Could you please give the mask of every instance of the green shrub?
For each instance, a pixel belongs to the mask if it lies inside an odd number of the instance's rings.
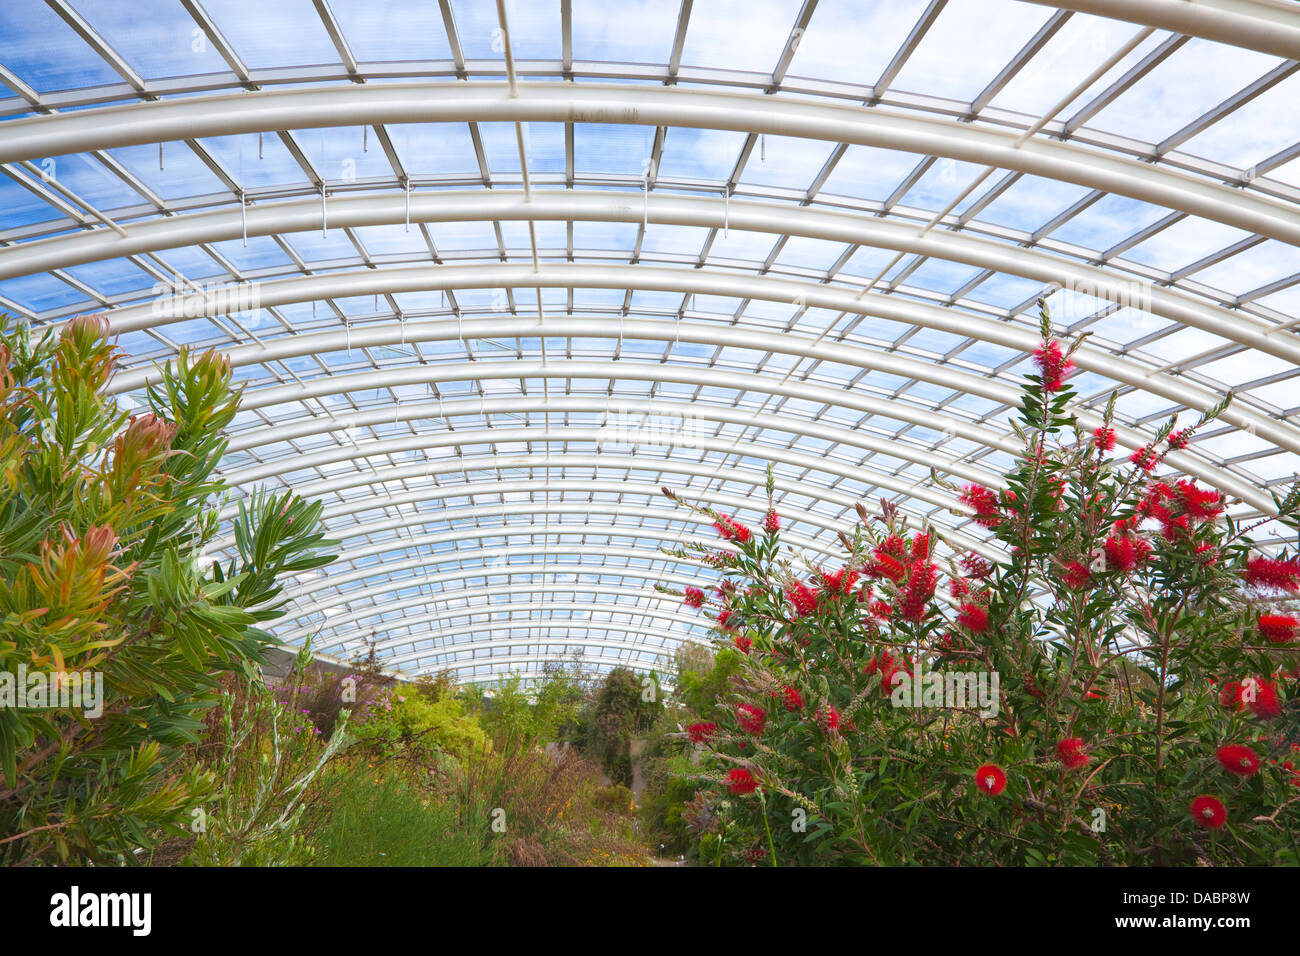
[[[107,392],[120,352],[107,338],[103,319],[79,318],[34,342],[28,330],[0,316],[0,676],[37,672],[52,680],[65,672],[103,685],[99,706],[8,706],[0,699],[0,864],[85,862],[119,864],[141,861],[165,831],[179,833],[209,794],[213,779],[195,768],[182,774],[176,763],[197,737],[203,715],[216,701],[222,671],[252,675],[272,637],[257,626],[281,615],[279,576],[322,566],[334,559],[318,551],[329,545],[318,532],[319,504],[309,505],[290,495],[253,497],[233,524],[239,557],[204,572],[196,559],[217,534],[221,482],[213,474],[227,444],[221,433],[238,409],[228,361],[210,353],[195,358],[183,349],[148,396],[149,409],[129,418]]]

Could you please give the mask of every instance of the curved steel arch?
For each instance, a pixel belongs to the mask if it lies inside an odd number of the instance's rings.
[[[338,591],[333,598],[317,600],[300,613],[286,615],[279,623],[293,623],[313,614],[320,614],[324,609],[350,605],[353,601],[372,598],[406,588],[438,585],[478,578],[555,576],[555,580],[544,586],[551,591],[585,590],[595,586],[593,582],[563,581],[560,577],[602,576],[606,575],[684,587],[704,579],[686,578],[674,569],[654,571],[629,565],[593,565],[551,562],[542,564],[518,563],[464,567],[435,574],[402,578],[348,592]],[[669,565],[684,564],[680,559],[659,552],[628,549],[642,559],[662,562]],[[520,554],[535,556],[536,550],[503,547],[483,550],[494,560]],[[424,566],[424,559],[409,559],[372,572],[411,570]],[[442,595],[442,591],[429,594],[430,601]],[[698,562],[691,566],[708,570]],[[303,590],[297,596],[314,592]]]
[[[963,231],[925,230],[924,226],[850,211],[769,201],[729,200],[725,208],[718,200],[679,195],[569,190],[532,192],[471,190],[405,195],[366,194],[335,197],[329,209],[328,223],[337,228],[387,224],[474,221],[587,221],[683,225],[746,230],[884,248],[971,265],[1050,284],[1064,285],[1116,303],[1136,302],[1153,313],[1228,338],[1242,325],[1267,335],[1270,325],[1243,311],[1225,308],[1195,293],[1170,291],[1141,275],[972,234],[980,222],[963,222]],[[250,207],[246,212],[206,211],[124,225],[125,237],[97,231],[28,242],[0,249],[0,279],[117,257],[249,236],[277,235],[321,228],[320,202],[312,198]]]
[[[796,336],[749,332],[724,327],[682,322],[639,322],[634,328],[628,319],[623,328],[631,337],[766,349],[896,374],[975,394],[1002,404],[1016,405],[1019,391],[1005,383],[903,356],[851,346],[802,345]],[[422,365],[360,375],[328,375],[289,386],[270,387],[246,392],[243,405],[251,409],[339,392],[463,379],[467,374],[450,366]],[[573,361],[527,362],[516,360],[493,369],[490,363],[476,362],[472,367],[472,378],[608,378],[613,374],[627,379],[656,374],[632,361],[585,363]],[[1195,453],[1179,452],[1169,455],[1170,463],[1244,500],[1261,513],[1271,513],[1276,507],[1270,496],[1245,478],[1231,474]],[[1206,409],[1213,405],[1197,386],[1155,377],[1153,384],[1144,388],[1142,373],[1127,370],[1120,361],[1105,362],[1100,356],[1079,355],[1075,355],[1105,376],[1177,402],[1182,395],[1185,408]],[[555,337],[609,334],[608,324],[557,321],[540,326],[522,319],[494,326],[488,322],[475,323],[477,334]],[[1300,450],[1300,430],[1247,409],[1229,409],[1221,419],[1266,438],[1289,450]],[[1118,423],[1115,430],[1120,444],[1131,449],[1146,445],[1151,436]],[[442,323],[424,332],[408,325],[407,335],[426,334],[433,338],[455,338],[455,323]],[[1076,414],[1081,423],[1093,428],[1102,422],[1099,414],[1082,410]],[[852,394],[846,390],[833,404],[853,406]],[[667,375],[689,376],[690,370],[675,364]],[[764,377],[750,375],[754,390],[762,391]],[[717,373],[707,369],[703,379]]]
[[[595,456],[565,454],[565,466],[586,469],[608,468],[619,471],[635,470],[737,481],[759,489],[764,483],[764,473],[737,468],[724,473],[705,464],[669,459],[646,460],[603,453]],[[494,495],[529,487],[546,491],[548,483],[530,479],[521,479],[517,482],[483,481],[415,489],[400,498],[387,497],[345,500],[341,508],[324,510],[325,517],[375,509],[447,497]],[[507,464],[499,465],[501,457],[470,458],[468,471],[527,470],[547,467],[548,460],[543,454],[505,459]],[[838,506],[841,513],[853,510],[858,498],[821,485],[802,486],[797,493],[812,500]],[[394,481],[437,474],[455,474],[464,470],[460,459],[437,462],[435,467],[424,464],[391,471]],[[372,485],[374,476],[359,473],[352,476],[325,479],[319,486],[303,492],[310,499],[333,491]],[[834,521],[836,516],[786,507],[785,512],[794,519],[814,524]],[[710,493],[710,500],[742,509],[753,505],[738,495],[721,491]],[[578,478],[548,486],[554,491],[585,490],[597,483],[595,479]],[[205,553],[215,553],[232,545],[231,535],[222,535],[205,549]],[[219,512],[221,520],[228,520],[238,512],[238,503],[231,503]],[[988,542],[969,538],[970,547],[986,547]],[[945,527],[945,533],[965,537],[963,532]],[[619,486],[651,488],[624,481]]]
[[[355,581],[379,574],[408,570],[429,565],[429,555],[417,558],[357,569],[341,575],[330,575],[328,579],[321,578],[322,584],[312,580],[292,592],[286,591],[281,597],[287,600],[294,600],[327,588],[337,588]],[[687,556],[666,555],[657,551],[620,547],[606,547],[601,550],[602,555],[632,560],[651,560],[687,567],[708,568],[703,562]],[[477,549],[474,556],[483,560],[489,560],[521,553],[535,553],[536,546],[526,549],[520,545],[506,547]],[[447,551],[446,561],[462,560],[469,556]],[[557,549],[565,553],[581,550],[576,548]],[[346,601],[346,593],[340,592],[343,596],[339,600]],[[675,572],[665,571],[665,576],[670,576]]]
[[[576,396],[530,396],[521,393],[517,396],[476,399],[451,399],[444,402],[402,402],[391,411],[386,407],[361,409],[335,418],[314,417],[277,426],[251,426],[232,431],[228,451],[245,451],[320,434],[392,423],[460,417],[473,414],[527,414],[531,412],[624,412],[638,405],[647,405],[646,411],[675,410],[681,407],[701,409],[698,417],[717,422],[767,424],[779,430],[788,430],[786,422],[807,422],[791,414],[751,412],[739,406],[718,404],[699,398],[684,402],[673,396],[650,398],[636,397],[599,399]],[[890,403],[858,395],[861,404],[873,406],[869,412],[965,437],[991,448],[1014,453],[1017,447],[1001,434],[940,412],[905,407],[899,402]],[[762,391],[747,387],[737,379],[737,373],[717,370],[710,384],[736,381],[736,388],[746,391]],[[844,426],[828,426],[839,432]]]
[[[987,469],[966,464],[945,454],[934,454],[911,444],[863,434],[842,426],[803,422],[792,417],[743,412],[730,414],[700,403],[690,407],[700,409],[699,417],[723,423],[752,424],[795,433],[801,437],[819,439],[835,445],[889,455],[924,466],[932,465],[946,474],[985,484],[1001,485],[1003,478]],[[312,450],[308,456],[296,450],[263,461],[262,466],[229,473],[230,483],[245,484],[283,471],[268,470],[310,458],[310,466],[347,460],[350,446],[343,444],[334,449]],[[533,427],[526,427],[527,434],[538,434],[538,438],[520,438],[521,430],[491,425],[484,430],[450,429],[424,433],[424,439],[439,436],[449,439],[446,445],[475,444],[473,436],[500,434],[493,442],[544,441]],[[594,435],[578,440],[621,444],[603,425],[594,427],[580,426]],[[689,436],[672,446],[692,451],[706,448],[704,436]],[[408,439],[381,438],[376,441],[393,442],[393,451],[410,450],[400,444]],[[638,443],[650,447],[666,447],[670,442],[645,441]],[[337,458],[319,457],[335,450],[343,453]],[[660,407],[671,408],[677,403],[662,402]],[[353,448],[360,449],[360,442],[349,442]],[[868,465],[862,465],[869,473],[876,471]],[[709,437],[710,441],[721,442],[725,439]],[[471,436],[468,440],[456,441],[461,436]]]
[[[233,484],[244,484],[322,464],[450,445],[469,444],[490,444],[494,442],[599,441],[600,429],[564,428],[541,430],[534,428],[510,429],[493,428],[475,432],[459,431],[415,436],[401,440],[387,439],[357,444],[355,451],[342,448],[336,452],[287,457],[263,468],[233,473],[226,478]],[[746,454],[754,454],[760,449],[765,457],[772,461],[798,465],[853,480],[859,477],[858,465],[776,447],[749,445]],[[872,484],[915,497],[941,508],[956,508],[957,498],[949,493],[941,493],[877,472],[872,475]],[[697,438],[694,443],[702,449],[729,452],[735,447],[734,442],[724,440]]]
[[[425,543],[440,543],[451,540],[548,535],[582,535],[654,539],[675,542],[685,537],[686,531],[673,533],[657,528],[630,528],[618,525],[550,525],[544,529],[531,525],[492,525],[472,528],[449,528],[440,533],[404,539],[398,538],[373,541],[365,547],[354,549],[344,560],[350,562],[390,551],[405,551]],[[486,518],[505,517],[518,512],[513,502],[491,507],[475,506],[446,512],[446,517],[430,515],[430,520],[411,522],[421,527],[439,521],[456,521],[477,515]],[[553,502],[541,508],[548,514],[597,514],[616,517],[620,514],[614,503],[602,502]],[[707,518],[661,509],[646,509],[635,517],[647,516],[688,525],[707,527],[711,524]],[[398,522],[411,519],[399,519],[388,522],[377,522],[352,529],[329,529],[328,534],[339,534],[339,530],[351,530],[351,534],[341,534],[341,540],[408,526]],[[823,545],[804,534],[785,532],[784,541],[826,555]],[[559,550],[567,550],[578,546],[559,542],[547,546]],[[428,559],[434,563],[445,554],[453,555],[457,552],[434,552]],[[653,551],[657,560],[665,560],[666,555]],[[308,607],[325,606],[318,602]],[[536,547],[531,543],[520,548]]]
[[[512,91],[509,84],[478,82],[470,84],[422,83],[354,84],[323,89],[310,87],[190,97],[58,113],[8,121],[0,147],[0,164],[91,150],[249,132],[413,122],[564,122],[707,128],[778,135],[902,150],[1015,170],[1135,198],[1300,245],[1300,212],[1260,195],[1233,189],[1198,176],[1045,137],[1022,140],[1016,131],[932,116],[918,117],[898,110],[819,103],[808,99],[681,87],[527,82]]]
[[[680,542],[686,535],[685,531],[675,533],[659,528],[628,528],[615,524],[586,525],[556,524],[539,529],[537,525],[491,525],[483,527],[449,529],[445,532],[421,537],[386,539],[355,550],[343,560],[348,563],[377,554],[417,550],[424,544],[453,540],[576,535],[598,538],[625,538]],[[399,585],[382,584],[297,605],[298,613],[286,616],[282,621],[294,621],[326,608],[384,594],[399,587],[407,587],[430,579],[413,576]],[[615,503],[595,502],[591,503],[551,503],[544,508],[548,514],[596,514],[618,517]],[[588,550],[599,553],[600,546],[597,542],[577,544],[562,541],[539,543],[530,540],[526,543],[506,544],[504,548],[526,553],[539,547],[565,552]],[[801,547],[807,557],[812,551],[830,561],[831,556],[824,545],[813,538],[786,530],[782,542]],[[485,510],[479,506],[457,510],[453,516],[437,519],[446,521],[459,520],[476,513],[488,518],[503,517],[515,512],[508,503]],[[505,565],[503,570],[472,566],[450,576],[438,575],[439,580],[511,574],[513,566]],[[342,540],[407,526],[398,520],[356,527],[351,534],[340,535]],[[648,510],[650,517],[707,527],[707,519],[699,517],[684,518],[674,512]],[[460,552],[434,552],[426,560],[433,565],[464,558]],[[676,560],[660,551],[646,551],[656,561]],[[425,597],[426,602],[453,595],[440,592]],[[305,591],[291,594],[293,600],[300,601]],[[951,542],[951,533],[941,528],[940,534]],[[996,555],[996,551],[985,546],[985,556]],[[547,590],[564,590],[556,585],[549,585]],[[591,565],[594,570],[603,572],[603,566]],[[338,529],[329,529],[329,534],[338,534]],[[619,568],[609,573],[625,573]],[[643,595],[651,598],[654,592],[647,592]],[[415,522],[422,526],[431,522]],[[383,566],[376,566],[380,574]]]
[[[510,655],[502,657],[460,661],[444,666],[429,665],[429,671],[434,672],[445,670],[458,672],[468,668],[489,667],[504,663],[512,668],[508,671],[500,671],[480,676],[476,675],[461,679],[471,683],[496,682],[503,678],[517,675],[539,677],[544,676],[544,672],[520,672],[514,668],[518,663],[539,664],[566,664],[566,659],[545,655]],[[621,667],[644,674],[656,672],[655,665],[623,658],[595,657],[584,656],[573,662],[583,665],[595,665],[609,669]],[[430,655],[423,653],[416,653],[403,658],[402,663],[409,661],[419,664]]]
[[[572,467],[608,467],[620,470],[652,470],[660,473],[677,474],[742,482],[756,488],[762,487],[765,477],[762,472],[733,468],[729,474],[703,464],[670,459],[653,459],[653,466],[635,458],[608,455],[586,456],[565,454],[565,462]],[[842,512],[852,511],[860,499],[821,485],[802,485],[797,493],[814,500],[840,506]],[[472,482],[467,484],[436,486],[410,493],[438,497],[439,489],[445,489],[448,497],[495,494],[499,483]],[[388,472],[393,480],[425,476],[432,473],[451,474],[463,471],[460,460],[439,461],[434,469],[426,463],[403,469],[392,469]],[[492,463],[478,467],[474,470],[521,470],[546,467],[547,460],[542,454],[525,457],[503,459],[498,456],[481,459]],[[374,484],[374,478],[359,473],[355,476],[326,479],[317,487],[304,488],[301,493],[309,498],[332,491]],[[998,554],[986,539],[971,538],[963,531],[941,524],[944,534],[965,547],[991,557]],[[711,493],[709,499],[723,502],[734,501],[741,510],[745,505],[736,497],[724,492]],[[833,516],[820,517],[814,512],[796,511],[792,514],[806,514],[810,524],[820,520],[834,520]],[[237,503],[229,505],[219,513],[224,521],[234,516],[238,509]],[[376,502],[369,507],[380,508],[387,499],[365,499]],[[219,539],[220,546],[230,546],[229,536]],[[586,487],[584,478],[574,483],[579,488]],[[877,510],[871,502],[864,502],[869,511]],[[214,553],[219,546],[215,543],[207,550]],[[692,490],[688,487],[683,490],[689,496]]]
[[[336,636],[312,644],[325,652],[356,639],[353,634],[357,632],[370,632],[371,636],[388,635],[395,629],[439,621],[451,622],[461,618],[470,618],[468,627],[485,629],[513,623],[514,619],[490,620],[475,623],[472,617],[541,609],[553,611],[608,613],[672,622],[690,628],[708,627],[706,620],[658,608],[639,606],[624,608],[582,602],[538,601],[522,604],[518,602],[484,605],[478,609],[442,608],[419,617],[406,616],[394,621],[371,621],[373,617],[386,611],[401,611],[417,607],[428,607],[431,602],[426,598],[401,601],[381,607],[375,606],[367,613],[357,612],[340,618],[327,620],[325,627],[334,632]],[[573,617],[568,620],[575,630],[599,630],[605,622]],[[314,632],[312,628],[300,628],[281,636],[287,643],[306,638]],[[675,635],[685,642],[703,645],[708,643],[704,637],[696,634]],[[631,597],[646,596],[637,592],[594,588],[599,593],[616,593]],[[494,592],[486,589],[466,594],[480,597],[489,596]],[[515,593],[525,594],[546,592],[559,589],[539,588],[534,592],[526,590]],[[420,640],[425,638],[393,636],[392,640]],[[386,641],[376,643],[376,650],[388,645]],[[338,634],[339,628],[351,628],[346,634]]]
[[[855,294],[852,287],[830,286],[766,276],[644,266],[548,264],[537,270],[525,265],[492,264],[475,266],[380,269],[299,277],[256,284],[263,305],[288,304],[316,299],[457,288],[612,288],[704,294],[782,302],[882,318],[968,337],[1027,354],[1040,343],[1037,329],[875,293]],[[882,367],[862,362],[869,351],[843,342],[827,345],[790,334],[762,332],[748,328],[679,323],[641,323],[634,338],[681,339],[680,333],[691,327],[691,342],[744,347],[843,363],[850,354],[862,368]],[[1192,409],[1205,410],[1217,404],[1222,395],[1084,343],[1074,354],[1076,364],[1120,383],[1156,394]],[[578,320],[554,319],[548,323],[522,317],[494,326],[491,320],[470,320],[478,336],[519,336],[531,328],[533,337],[612,337],[608,319],[597,329]],[[1223,420],[1247,427],[1288,450],[1300,451],[1300,430],[1255,411],[1229,408]],[[1244,331],[1233,341],[1300,365],[1300,336],[1290,332],[1263,334]],[[387,329],[387,336],[428,335],[428,340],[460,338],[465,323],[441,322]],[[154,307],[147,304],[106,313],[114,331],[153,327],[149,314]],[[157,370],[124,375],[110,390],[116,394],[158,378]],[[927,380],[924,364],[892,353],[888,359],[910,376]],[[347,348],[350,330],[317,337],[317,351]],[[944,370],[968,384],[975,376]],[[324,346],[332,338],[335,348]]]
[[[462,651],[488,650],[498,647],[540,647],[593,646],[608,650],[628,651],[635,654],[652,654],[656,657],[671,657],[681,645],[707,647],[710,643],[703,638],[691,639],[674,635],[674,643],[657,646],[641,644],[631,640],[603,640],[591,637],[541,638],[501,638],[447,645],[411,651],[404,655],[395,653],[389,660],[391,666],[398,667],[410,661],[433,658],[472,660],[461,656]],[[395,638],[375,643],[375,651],[394,651],[403,644],[433,639],[429,637]],[[537,628],[547,632],[573,627],[568,622],[543,619],[514,625]],[[644,636],[644,629],[613,624],[607,627],[594,627],[589,630],[620,633],[634,637]],[[471,626],[443,632],[449,639],[465,635],[475,635],[495,629],[488,627]],[[415,618],[413,624],[429,623],[423,619]],[[541,610],[543,605],[528,610]],[[496,631],[507,630],[499,626]]]
[[[1156,27],[1176,33],[1212,40],[1291,59],[1300,59],[1300,15],[1293,6],[1241,0],[1104,0],[1027,0],[1033,3]]]

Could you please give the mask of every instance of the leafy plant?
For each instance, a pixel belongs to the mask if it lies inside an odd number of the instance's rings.
[[[79,318],[38,338],[5,317],[0,334],[0,675],[14,676],[22,669],[54,679],[60,673],[103,679],[102,713],[66,697],[67,706],[0,707],[0,863],[133,862],[166,831],[176,832],[212,791],[212,776],[176,764],[185,747],[196,742],[204,711],[216,702],[221,673],[251,674],[275,639],[259,626],[283,613],[279,578],[333,561],[318,527],[320,507],[289,495],[259,494],[241,504],[233,529],[238,555],[203,572],[197,559],[219,531],[216,506],[224,486],[214,473],[227,444],[222,434],[239,406],[228,361],[212,353],[195,356],[183,349],[148,394],[149,410],[129,416],[107,392],[119,355],[101,318]]]

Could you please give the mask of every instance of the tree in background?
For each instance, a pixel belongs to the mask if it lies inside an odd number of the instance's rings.
[[[617,667],[609,672],[595,694],[584,715],[582,739],[584,749],[592,759],[596,760],[614,783],[630,787],[633,781],[630,739],[651,729],[662,711],[663,704],[657,675],[639,676],[627,668]]]
[[[103,676],[102,713],[49,699],[39,706],[0,705],[0,863],[133,863],[161,834],[182,828],[209,797],[214,779],[199,769],[177,770],[182,749],[196,741],[205,709],[216,703],[221,672],[253,674],[267,647],[278,642],[259,626],[282,615],[280,577],[332,562],[319,526],[320,507],[289,495],[258,494],[241,503],[232,528],[238,557],[203,571],[198,556],[216,536],[223,483],[213,475],[228,442],[221,435],[238,410],[228,361],[210,352],[196,357],[183,349],[148,393],[149,410],[129,417],[107,392],[120,352],[109,339],[103,319],[79,318],[35,341],[27,328],[4,319],[0,328],[0,674]]]

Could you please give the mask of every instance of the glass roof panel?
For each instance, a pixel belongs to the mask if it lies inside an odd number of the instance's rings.
[[[520,59],[544,59],[559,60],[562,50],[561,25],[557,7],[523,0],[506,0],[505,4],[515,56]],[[470,0],[451,0],[460,43],[465,57],[501,61],[503,50],[500,28],[494,4]]]
[[[123,79],[100,57],[48,5],[32,2],[11,2],[0,6],[0,62],[38,93],[117,83]],[[40,43],[32,43],[32,37],[40,37]]]
[[[339,64],[338,54],[311,0],[277,0],[272,5],[258,0],[204,0],[203,6],[244,63],[252,69],[315,64]]]
[[[665,63],[669,58],[676,30],[676,5],[658,0],[627,0],[614,4],[599,0],[572,0],[573,44],[574,57],[578,60],[600,60],[643,63]]]
[[[693,4],[681,61],[684,66],[751,71],[770,74],[782,52],[800,9],[799,0],[697,0]]]
[[[176,0],[133,0],[128,4],[104,4],[83,1],[75,4],[77,11],[143,78],[155,78],[214,73],[230,74],[229,67],[213,47],[202,29]]]
[[[417,0],[331,0],[330,5],[354,56],[361,61],[450,60],[451,52],[438,5]]]
[[[1147,142],[1158,143],[1225,99],[1229,94],[1266,73],[1280,63],[1276,57],[1193,38],[1185,44],[1102,110],[1092,122],[1096,127]]]
[[[902,43],[926,9],[927,0],[901,0],[889,3],[864,4],[855,0],[821,0],[799,42],[788,72],[793,77],[811,77],[867,86],[874,85]]]
[[[999,73],[1007,61],[1029,41],[1053,13],[1045,7],[1030,6],[1010,0],[971,0],[971,2],[946,4],[892,84],[895,88],[910,91],[924,91],[928,94],[965,101],[973,100]]]

